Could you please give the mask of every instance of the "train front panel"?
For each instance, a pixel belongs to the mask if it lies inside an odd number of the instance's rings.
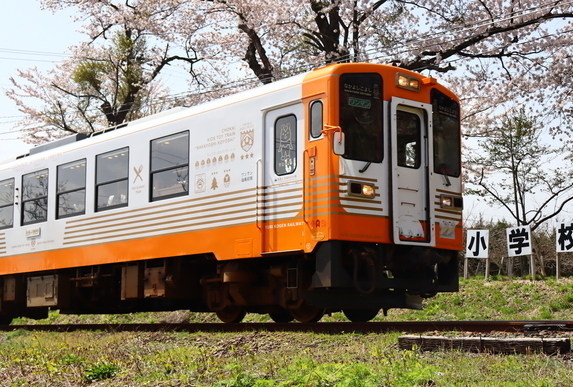
[[[313,276],[313,302],[329,306],[328,298],[336,293],[336,304],[346,309],[390,308],[395,306],[420,308],[421,299],[443,291],[458,290],[457,253],[462,247],[462,213],[459,103],[452,93],[432,79],[394,67],[382,67],[356,63],[353,67],[325,68],[310,74],[304,91],[308,92],[309,132],[305,162],[308,167],[305,176],[305,222],[310,230],[306,244],[315,248],[316,270]],[[312,109],[317,89],[326,90],[322,130],[314,139]]]

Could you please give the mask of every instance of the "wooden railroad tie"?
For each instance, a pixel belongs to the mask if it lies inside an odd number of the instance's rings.
[[[425,351],[460,350],[470,352],[478,352],[510,354],[521,353],[519,354],[540,353],[550,355],[569,353],[571,349],[571,344],[569,338],[508,338],[486,337],[460,337],[438,336],[404,335],[399,337],[398,342],[400,349],[410,350],[414,348]]]

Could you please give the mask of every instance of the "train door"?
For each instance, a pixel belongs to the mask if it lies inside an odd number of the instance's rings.
[[[391,149],[392,159],[393,233],[395,243],[426,243],[431,242],[431,232],[428,196],[429,151],[428,138],[428,118],[432,106],[402,99],[393,99],[391,105]]]
[[[262,229],[262,250],[263,254],[267,253],[303,250],[302,234],[301,230],[304,222],[302,218],[303,208],[303,154],[304,150],[303,123],[303,105],[299,103],[267,111],[264,117],[265,133],[265,146],[263,167],[263,186],[258,195],[259,223]]]

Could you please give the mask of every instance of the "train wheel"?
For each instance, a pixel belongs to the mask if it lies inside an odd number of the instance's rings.
[[[346,309],[342,311],[348,319],[353,322],[365,322],[369,321],[378,315],[379,309]]]
[[[235,306],[228,306],[223,309],[215,312],[218,318],[225,323],[239,323],[243,320],[246,315],[246,311],[243,308]]]
[[[291,315],[298,321],[304,323],[318,322],[323,316],[325,312],[325,310],[306,303],[302,303],[300,307],[297,309],[290,310]]]
[[[292,315],[286,310],[281,310],[283,311],[269,313],[270,318],[275,322],[278,323],[286,323],[290,322],[294,319]]]

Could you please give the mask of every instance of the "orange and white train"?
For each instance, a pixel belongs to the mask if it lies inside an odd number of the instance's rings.
[[[460,109],[457,97],[434,79],[393,66],[357,63],[333,65],[194,107],[174,109],[133,122],[119,129],[91,136],[75,136],[33,148],[28,155],[0,166],[0,322],[6,324],[16,316],[45,317],[50,307],[65,313],[115,313],[182,309],[215,313],[223,322],[238,322],[248,313],[268,313],[274,321],[318,321],[325,312],[342,311],[351,321],[365,321],[390,308],[420,308],[422,298],[458,289],[458,252],[462,246],[462,216],[460,138]]]

